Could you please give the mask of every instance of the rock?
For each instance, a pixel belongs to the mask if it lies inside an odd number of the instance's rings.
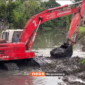
[[[63,81],[67,83],[66,85],[85,85],[85,82],[83,80],[78,78],[74,76],[67,76],[63,78]]]
[[[68,77],[63,77],[62,81],[63,80],[65,82],[69,81],[68,80]]]
[[[82,72],[77,74],[78,77],[82,79],[85,79],[85,71]]]
[[[85,85],[85,84],[79,82],[75,82],[73,83],[69,83],[69,85]]]
[[[82,59],[77,57],[75,58],[70,58],[69,60],[69,58],[61,60],[61,63],[59,59],[59,61],[56,61],[60,63],[57,63],[56,68],[56,72],[64,72],[66,74],[70,74],[78,72],[83,69],[81,69],[81,63],[80,65],[81,60],[84,60]]]

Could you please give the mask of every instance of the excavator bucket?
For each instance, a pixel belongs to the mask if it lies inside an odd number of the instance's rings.
[[[63,44],[59,47],[52,49],[52,51],[50,51],[50,53],[51,57],[60,58],[71,57],[73,53],[73,46],[71,44],[65,43]]]

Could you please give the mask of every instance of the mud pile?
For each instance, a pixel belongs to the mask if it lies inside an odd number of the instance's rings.
[[[64,58],[60,59],[55,59],[49,58],[45,58],[42,60],[44,63],[43,65],[41,61],[40,64],[42,64],[41,67],[42,70],[48,72],[53,72],[51,71],[56,72],[63,72],[69,75],[72,74],[73,74],[84,71],[85,69],[85,67],[82,63],[81,65],[81,60],[82,62],[83,58],[75,57],[71,58],[66,58],[62,59]]]
[[[65,77],[64,77],[63,81],[65,81],[67,85],[85,85],[85,82],[82,81],[83,79],[85,81],[85,65],[84,65],[81,63],[83,59],[84,58],[74,57],[72,58],[58,59],[46,58],[44,59],[45,61],[43,65],[41,65],[41,67],[42,71],[47,72],[52,72],[65,73]],[[78,80],[79,77],[80,80]],[[74,76],[72,77],[71,77],[70,76]],[[71,78],[69,79],[69,77]],[[74,80],[71,80],[72,79]],[[79,81],[76,81],[77,80]]]

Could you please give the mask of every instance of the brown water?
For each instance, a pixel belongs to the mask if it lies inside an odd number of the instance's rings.
[[[10,77],[0,78],[0,85],[53,85],[51,84],[55,85],[59,85],[61,83],[63,83],[63,84],[60,85],[65,85],[64,82],[61,80],[63,78],[53,77],[37,77],[23,76],[14,76]]]
[[[61,32],[60,33],[56,31],[58,30],[52,30],[54,31],[39,32],[36,39],[34,44],[33,47],[33,51],[35,51],[36,55],[41,56],[50,56],[50,52],[53,48],[58,47],[63,44],[66,40],[66,35]],[[82,46],[81,45],[77,43],[77,44],[74,45],[74,49],[72,57],[78,56],[83,57],[85,57],[84,54],[85,56],[85,52],[82,52],[81,49]]]
[[[0,70],[0,85],[66,85],[66,83],[62,80],[63,76],[59,77],[60,76],[46,77],[48,76],[44,77],[32,77],[30,76],[30,72],[35,71],[42,71],[41,68],[32,67],[22,66],[20,71],[15,71],[9,72],[11,71],[6,71]],[[50,56],[49,52],[50,52],[51,49],[60,45],[65,41],[65,35],[61,33],[59,33],[56,31],[47,31],[43,32],[39,32],[37,37],[33,46],[33,49],[36,53],[36,55],[42,55],[46,57],[46,56]],[[74,54],[75,56],[79,54],[82,55],[82,54],[85,55],[85,54],[84,54],[80,51],[81,50],[77,48],[74,52]]]

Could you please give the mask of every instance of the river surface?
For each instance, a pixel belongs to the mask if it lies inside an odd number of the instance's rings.
[[[37,55],[40,56],[49,56],[50,58],[50,52],[53,48],[58,47],[63,44],[66,40],[66,35],[62,33],[64,32],[59,32],[61,33],[57,32],[57,30],[53,31],[51,31],[39,32],[35,41],[34,45],[33,46],[33,50],[35,51],[36,55],[37,57]],[[85,52],[82,52],[81,47],[82,49],[82,45],[81,45],[77,43],[78,44],[75,44],[73,48],[74,48],[73,54],[72,57],[79,56],[84,58],[85,56]]]
[[[32,77],[30,76],[30,72],[37,71],[43,71],[39,68],[36,68],[32,67],[22,66],[20,70],[21,71],[8,71],[0,70],[0,85],[68,85],[62,80],[63,76],[57,76],[53,77],[55,76],[51,77],[53,76],[49,77],[51,76],[47,77],[48,76],[44,77]],[[33,47],[34,52],[35,50],[36,56],[41,56],[50,57],[50,50],[51,50],[55,47],[57,47],[61,45],[66,39],[64,33],[60,32],[60,34],[57,30],[53,31],[52,30],[50,31],[44,31],[38,32],[38,34],[35,41]],[[77,45],[74,46],[74,52],[72,57],[77,56],[79,56],[84,57],[85,55],[85,53],[80,50],[81,46],[77,44]]]

